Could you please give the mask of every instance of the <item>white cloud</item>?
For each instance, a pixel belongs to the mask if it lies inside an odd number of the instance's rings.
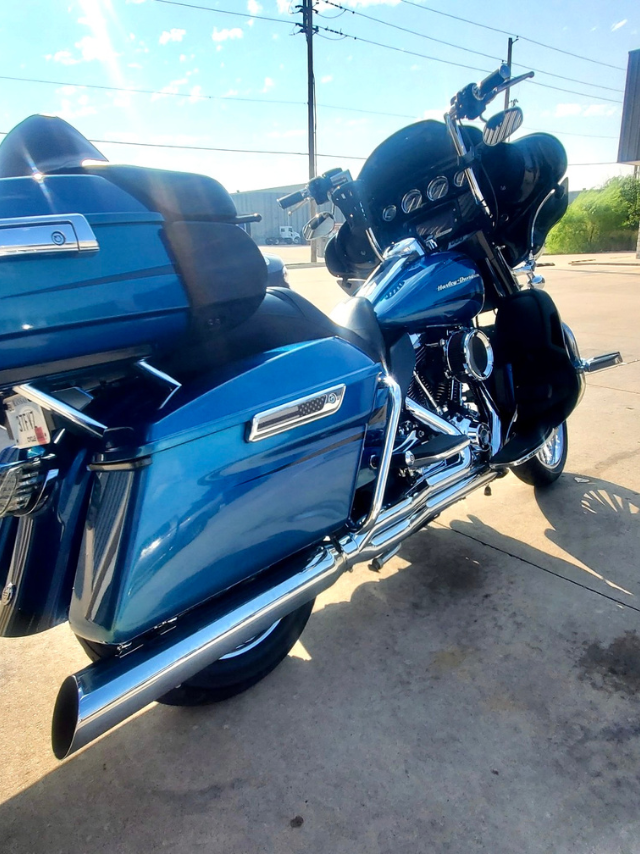
[[[82,94],[75,100],[75,104],[71,98],[61,98],[61,107],[56,113],[62,118],[68,121],[72,121],[77,118],[96,114],[97,110],[95,106],[91,105],[88,94]]]
[[[166,97],[167,95],[178,94],[180,87],[188,83],[187,77],[172,81],[161,89],[159,93],[155,93],[151,95],[151,102],[156,101]]]
[[[220,30],[214,27],[211,38],[215,42],[223,42],[227,40],[238,39],[243,38],[243,30],[237,27],[231,29],[227,28]]]
[[[584,109],[582,115],[586,117],[597,116],[604,116],[606,117],[615,115],[617,111],[616,107],[603,104],[593,104]]]
[[[145,0],[126,0],[126,4],[141,4],[147,1]]]
[[[289,14],[291,5],[291,0],[277,0],[278,12],[281,14]]]
[[[627,19],[624,19],[612,25],[611,30],[613,32],[623,27],[627,24]]]
[[[192,87],[192,88],[188,99],[189,103],[195,103],[204,100],[202,96],[202,88],[199,84]]]
[[[430,109],[423,112],[423,119],[430,119],[439,121],[443,121],[444,111],[443,109]]]
[[[342,4],[350,8],[377,6],[385,5],[388,6],[397,6],[402,0],[342,0]],[[335,7],[328,3],[320,1],[316,7],[318,11],[326,11],[335,9]]]
[[[248,12],[251,14],[259,14],[262,10],[262,5],[256,0],[248,0],[247,5]]]
[[[333,81],[333,76],[331,75],[326,75],[320,78],[322,79],[320,80],[321,84],[327,84]]]
[[[238,94],[238,90],[234,89],[230,89],[220,97],[225,98],[232,98],[237,96]]]
[[[254,19],[249,19],[246,21],[246,25],[250,27],[252,27],[254,24]]]
[[[74,57],[70,51],[66,50],[61,50],[53,54],[49,54],[45,56],[45,60],[57,62],[64,65],[71,65],[78,64],[81,60]]]
[[[575,117],[607,117],[615,115],[617,111],[616,107],[603,104],[594,104],[586,106],[580,105],[576,103],[560,103],[556,105],[554,117],[566,117],[570,116]]]
[[[183,38],[186,33],[186,30],[182,29],[173,28],[169,31],[163,31],[159,38],[159,44],[164,45],[170,42],[181,42]]]
[[[81,54],[82,60],[88,62],[95,60],[107,63],[113,60],[120,55],[114,50],[109,40],[101,36],[85,36],[74,44]]]
[[[134,62],[132,63],[128,63],[127,67],[133,69],[141,69],[144,67],[139,63]]]
[[[262,93],[266,93],[270,91],[274,86],[275,85],[273,79],[269,77],[265,77],[264,86],[262,90],[261,91]]]
[[[581,105],[574,103],[558,103],[554,112],[555,117],[563,117],[580,115],[582,111]]]
[[[272,131],[266,134],[268,138],[279,139],[286,139],[291,138],[302,137],[306,136],[307,131],[303,128],[297,128],[284,131]]]

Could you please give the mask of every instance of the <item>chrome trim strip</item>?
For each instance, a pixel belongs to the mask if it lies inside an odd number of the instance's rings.
[[[346,389],[346,384],[340,384],[315,393],[258,413],[253,417],[247,442],[255,442],[304,425],[328,416],[338,411],[341,407]],[[319,402],[324,398],[317,410],[313,410],[312,404]]]
[[[86,218],[81,214],[74,213],[0,219],[0,258],[16,256],[95,251],[99,250],[99,245],[93,231]]]
[[[55,398],[37,389],[29,383],[13,386],[13,391],[47,410],[55,413],[76,427],[96,438],[102,438],[107,430],[107,426],[93,419],[87,415]]]
[[[135,364],[140,371],[159,383],[167,386],[171,389],[167,396],[159,407],[160,410],[165,406],[174,395],[178,391],[182,388],[182,384],[169,375],[149,364],[145,359],[141,359]]]

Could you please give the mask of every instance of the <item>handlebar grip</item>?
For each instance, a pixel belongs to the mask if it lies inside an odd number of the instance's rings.
[[[285,209],[303,201],[308,197],[308,191],[305,189],[288,194],[276,200],[281,208]]]
[[[507,63],[503,63],[496,71],[491,73],[479,83],[476,84],[474,93],[476,97],[481,99],[487,96],[492,90],[501,85],[504,81],[509,79],[511,71],[510,67]]]

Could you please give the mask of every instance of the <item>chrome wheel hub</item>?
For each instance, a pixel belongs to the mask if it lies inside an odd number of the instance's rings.
[[[221,657],[219,660],[225,660],[236,657],[245,653],[252,649],[269,636],[276,628],[279,624],[281,620],[277,620],[264,631],[256,635],[227,654]]]
[[[550,469],[558,465],[562,457],[564,449],[564,436],[562,428],[556,428],[548,439],[538,452],[536,456],[543,465]]]

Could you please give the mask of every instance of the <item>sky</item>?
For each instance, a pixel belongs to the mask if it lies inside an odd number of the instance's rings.
[[[293,0],[3,0],[0,21],[0,131],[5,132],[35,112],[61,116],[94,141],[111,161],[205,173],[219,179],[231,192],[307,182],[306,43],[295,24],[302,19]],[[609,177],[632,171],[616,162],[628,51],[640,48],[640,4],[635,0],[516,0],[501,4],[474,0],[333,0],[340,7],[316,0],[315,24],[320,29],[314,40],[319,172],[339,165],[357,174],[365,157],[385,138],[405,125],[422,118],[441,118],[453,94],[469,82],[479,80],[506,58],[508,34],[521,36],[514,46],[514,74],[536,68],[536,77],[512,91],[525,113],[524,131],[543,130],[558,135],[568,151],[570,189],[598,186]],[[198,151],[188,146],[246,151]],[[476,22],[472,24],[436,13],[440,11]],[[569,56],[550,47],[586,57]]]

